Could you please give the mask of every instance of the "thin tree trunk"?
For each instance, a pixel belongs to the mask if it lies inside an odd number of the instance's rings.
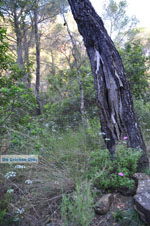
[[[123,64],[118,52],[115,47],[105,28],[102,20],[97,14],[91,4],[89,0],[68,0],[71,7],[74,18],[76,20],[80,34],[83,36],[84,41],[90,61],[95,84],[97,105],[99,109],[99,113],[101,125],[101,129],[104,134],[104,137],[107,147],[112,155],[113,155],[115,151],[115,147],[118,143],[124,136],[128,136],[128,145],[133,148],[138,148],[143,150],[142,155],[139,162],[139,167],[146,166],[148,165],[148,159],[146,153],[146,149],[136,116],[133,107],[133,103],[128,82],[125,75]]]
[[[83,126],[87,127],[88,125],[88,123],[86,117],[85,106],[84,95],[84,91],[82,79],[81,73],[79,67],[78,59],[77,58],[78,52],[76,44],[74,39],[72,35],[67,22],[65,16],[63,12],[64,21],[67,27],[67,31],[71,40],[73,48],[73,55],[75,63],[75,67],[77,71],[78,77],[78,81],[80,92],[80,109],[82,121]]]
[[[23,82],[25,83],[27,88],[31,88],[31,77],[30,64],[29,53],[29,49],[31,45],[31,40],[32,42],[34,32],[33,31],[33,26],[32,26],[30,31],[28,33],[27,30],[29,30],[25,25],[24,29],[24,33],[23,38],[24,36],[23,42],[24,58],[24,65],[26,65],[26,72],[23,78]]]
[[[54,77],[56,74],[55,65],[55,61],[54,57],[53,50],[50,50],[52,63],[52,73]]]
[[[34,12],[34,24],[35,34],[36,50],[36,93],[37,109],[37,115],[40,115],[41,113],[40,98],[40,42],[39,38],[38,23],[38,12],[37,7],[35,7]]]
[[[22,36],[21,31],[19,27],[19,22],[17,16],[16,8],[14,6],[14,26],[17,42],[17,64],[18,64],[20,69],[23,69],[23,56],[22,41]]]
[[[28,64],[29,66],[29,47],[27,39],[27,35],[28,34],[24,33],[24,41],[23,45],[24,49],[24,63],[26,66],[26,72],[23,78],[23,82],[25,83],[27,88],[30,88],[30,70]]]

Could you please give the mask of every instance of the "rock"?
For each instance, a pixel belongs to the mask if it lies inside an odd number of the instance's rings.
[[[147,223],[150,224],[150,176],[146,175],[143,173],[137,173],[133,176],[138,180],[138,185],[137,189],[136,194],[134,197],[134,203],[135,203],[134,207],[136,211],[140,214],[142,220]]]
[[[150,179],[148,180],[140,180],[138,181],[138,185],[137,189],[136,194],[139,194],[147,192],[150,193]]]
[[[135,210],[139,213],[142,220],[147,223],[150,223],[150,193],[146,192],[147,193],[141,193],[134,196],[134,197],[135,207],[134,205]]]
[[[135,173],[133,176],[133,178],[139,181],[140,180],[149,180],[150,178],[150,176],[147,175],[143,173]]]
[[[96,203],[95,208],[95,212],[98,214],[103,215],[107,213],[108,212],[112,202],[113,196],[112,194],[106,194],[102,196]]]
[[[116,190],[119,192],[124,196],[132,196],[136,194],[136,186],[134,186],[134,187],[130,189],[126,187],[120,188]]]

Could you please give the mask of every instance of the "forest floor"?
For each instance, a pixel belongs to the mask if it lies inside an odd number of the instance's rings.
[[[114,193],[112,203],[110,209],[107,214],[103,215],[100,215],[96,214],[92,223],[91,226],[131,226],[137,225],[139,226],[143,226],[140,224],[138,224],[137,219],[134,219],[137,217],[134,211],[134,207],[133,198],[132,196],[124,196],[119,193]]]
[[[53,147],[48,153],[42,146],[38,164],[25,164],[23,168],[17,168],[15,164],[8,165],[6,164],[0,164],[0,211],[0,226],[66,226],[63,222],[62,219],[62,199],[64,195],[73,197],[76,193],[77,184],[81,186],[86,182],[82,180],[86,174],[88,168],[86,164],[88,157],[91,152],[91,148],[85,148],[85,146],[90,140],[77,131],[77,133],[73,132],[73,134],[70,132],[56,140],[55,135],[51,136],[50,144],[45,144],[46,147]],[[99,215],[95,213],[92,222],[89,226],[145,226],[134,209],[133,196],[124,196],[117,192],[112,192],[113,196],[111,207],[106,215]],[[97,200],[101,198],[104,192],[99,190],[94,197],[94,205]],[[8,172],[15,172],[16,176],[9,178],[5,178]],[[82,217],[87,217],[89,213],[85,210]],[[94,187],[93,184],[90,188],[93,196],[94,191]],[[69,226],[80,226],[74,223],[75,224],[66,225]],[[10,194],[8,191],[12,189],[14,191]],[[81,190],[81,197],[82,198],[84,191]],[[15,146],[10,145],[11,151]],[[83,203],[78,203],[82,208]],[[95,141],[95,145],[97,145],[97,138]],[[34,144],[32,139],[30,144]],[[88,198],[88,192],[85,190],[87,196]],[[18,147],[16,144],[16,148],[18,152]],[[19,153],[14,150],[15,154]],[[25,135],[25,139],[29,140]]]
[[[12,189],[14,189],[13,199],[11,202],[10,212],[15,214],[16,206],[20,206],[22,205],[27,209],[25,213],[23,213],[20,219],[20,222],[16,223],[10,220],[10,222],[4,221],[4,223],[0,224],[2,226],[8,226],[6,225],[14,226],[18,225],[19,226],[28,226],[26,225],[33,226],[63,226],[61,215],[61,204],[62,194],[60,189],[57,183],[54,184],[49,182],[40,184],[40,181],[37,180],[34,184],[23,186],[21,179],[24,180],[26,179],[25,175],[22,177],[20,173],[18,180],[15,179],[14,182],[11,181],[10,185]],[[93,220],[90,226],[146,226],[140,219],[138,214],[134,210],[133,196],[124,196],[117,192],[114,191],[111,205],[109,211],[104,215],[99,215],[95,213]],[[68,194],[74,192],[74,185],[70,182],[66,180],[66,187],[63,193]],[[1,194],[0,192],[1,199],[6,193],[5,186],[1,184],[0,188]],[[97,196],[96,199],[97,200],[102,196]],[[9,185],[7,183],[7,188]]]

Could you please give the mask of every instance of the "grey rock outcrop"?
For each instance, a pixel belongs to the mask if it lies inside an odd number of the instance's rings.
[[[134,207],[136,211],[140,214],[142,220],[147,223],[150,224],[150,176],[146,175],[142,173],[136,173],[134,176],[134,178],[138,181],[138,185],[137,189],[136,194],[134,197],[134,203],[135,203]]]

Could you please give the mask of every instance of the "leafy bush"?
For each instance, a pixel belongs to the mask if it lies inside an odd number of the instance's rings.
[[[119,50],[120,54],[122,58],[126,74],[131,86],[131,90],[136,99],[142,99],[140,98],[147,99],[147,97],[146,97],[149,91],[149,87],[148,80],[149,74],[148,70],[149,66],[149,59],[145,56],[144,49],[144,48],[142,44],[138,39],[137,41],[131,42],[127,42],[125,45],[124,50],[123,48]]]
[[[12,125],[11,126],[16,124],[17,123],[24,124],[29,121],[30,116],[29,112],[30,114],[34,109],[36,105],[35,100],[35,99],[32,94],[32,90],[28,89],[21,83],[16,84],[6,78],[2,77],[1,79],[0,77],[0,91],[1,99],[0,114],[1,118],[0,123],[2,125],[10,123]]]
[[[126,147],[122,145],[118,145],[115,155],[115,159],[111,161],[110,155],[108,150],[104,150],[93,152],[92,152],[89,160],[90,162],[89,174],[89,178],[92,178],[95,185],[101,189],[108,189],[129,188],[133,188],[135,184],[133,178],[132,180],[132,176],[136,171],[137,163],[139,158],[142,154],[138,150],[127,148]]]
[[[135,103],[135,108],[139,122],[143,132],[146,142],[146,143],[150,145],[149,141],[150,131],[150,116],[149,118],[150,114],[150,102],[144,103],[144,101],[136,100]]]
[[[22,124],[26,123],[29,117],[29,113],[35,108],[35,99],[32,94],[31,90],[26,88],[25,84],[23,84],[22,80],[23,76],[27,73],[27,69],[21,70],[17,64],[15,62],[13,58],[8,52],[8,43],[5,41],[6,37],[6,30],[0,27],[0,54],[1,52],[0,61],[0,123],[2,131],[3,133],[4,131],[4,127],[9,125],[8,124],[12,126],[17,124],[18,122]]]
[[[60,103],[60,102],[55,103],[51,104],[47,104],[44,106],[44,110],[46,118],[48,118],[49,121],[53,121],[56,125],[58,129],[59,128],[64,129],[67,125],[74,127],[74,126],[78,126],[80,121],[81,121],[80,107],[78,97],[77,99],[73,98],[68,98],[66,99]]]

